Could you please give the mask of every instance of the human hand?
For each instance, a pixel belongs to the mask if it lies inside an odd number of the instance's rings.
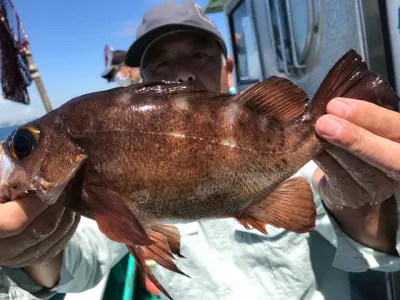
[[[28,194],[25,198],[12,201],[0,204],[0,265],[18,268],[42,263],[52,259],[63,250],[72,236],[80,220],[79,216],[57,203],[51,206],[47,206],[37,197],[33,194]]]
[[[335,146],[330,147],[326,152],[319,156],[315,160],[319,167],[313,177],[313,183],[327,207],[331,209],[346,207],[357,208],[367,203],[378,205],[389,198],[400,183],[400,114],[364,101],[351,99],[338,98],[331,101],[327,107],[327,115],[322,116],[316,123],[316,130],[317,134]]]

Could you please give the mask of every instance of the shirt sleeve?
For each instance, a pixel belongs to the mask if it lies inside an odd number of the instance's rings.
[[[400,271],[400,257],[387,254],[373,249],[357,242],[344,233],[333,217],[325,207],[319,195],[313,187],[312,188],[317,211],[316,228],[317,231],[336,248],[336,254],[333,262],[333,266],[348,272],[363,272],[370,269],[387,272]],[[312,161],[307,164],[292,177],[302,176],[311,184],[312,175],[318,166]],[[398,225],[396,236],[396,248],[400,253],[400,231]],[[397,214],[399,222],[400,210],[399,208],[400,194],[398,190],[395,195],[397,206]]]
[[[113,266],[119,262],[128,252],[125,245],[112,241],[100,232],[95,221],[82,217],[75,233],[71,239],[63,254],[63,262],[60,275],[60,280],[58,285],[51,289],[46,289],[37,284],[24,272],[20,269],[4,268],[5,273],[21,288],[40,298],[46,298],[57,293],[77,293],[85,291],[94,287],[106,276]]]

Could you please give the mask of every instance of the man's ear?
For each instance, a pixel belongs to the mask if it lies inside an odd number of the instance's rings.
[[[234,63],[232,58],[228,56],[226,59],[226,69],[228,81],[228,84],[230,88],[233,86],[232,74],[234,66]]]
[[[130,78],[133,84],[137,83],[141,80],[140,69],[138,68],[129,68]]]

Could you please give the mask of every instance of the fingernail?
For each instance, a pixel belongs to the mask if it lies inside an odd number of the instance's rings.
[[[331,138],[335,137],[337,133],[342,127],[342,125],[332,117],[327,115],[321,117],[318,121],[316,125],[316,129],[319,135],[323,136],[321,137]]]
[[[339,117],[346,117],[350,107],[349,104],[344,101],[344,100],[336,98],[337,99],[334,99],[329,103],[327,108],[329,113],[332,114],[333,114]]]

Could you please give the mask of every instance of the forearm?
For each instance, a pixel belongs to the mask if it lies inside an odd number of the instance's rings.
[[[60,277],[60,273],[63,259],[63,252],[62,252],[51,260],[47,262],[35,265],[24,267],[23,270],[37,283],[42,286],[47,288],[51,288],[57,285],[59,281]]]
[[[344,207],[343,209],[339,209],[326,205],[332,215],[344,233],[357,242],[378,251],[398,256],[396,248],[397,214],[397,210],[395,198],[391,197],[380,205],[378,206],[372,206],[368,204],[356,209]]]

